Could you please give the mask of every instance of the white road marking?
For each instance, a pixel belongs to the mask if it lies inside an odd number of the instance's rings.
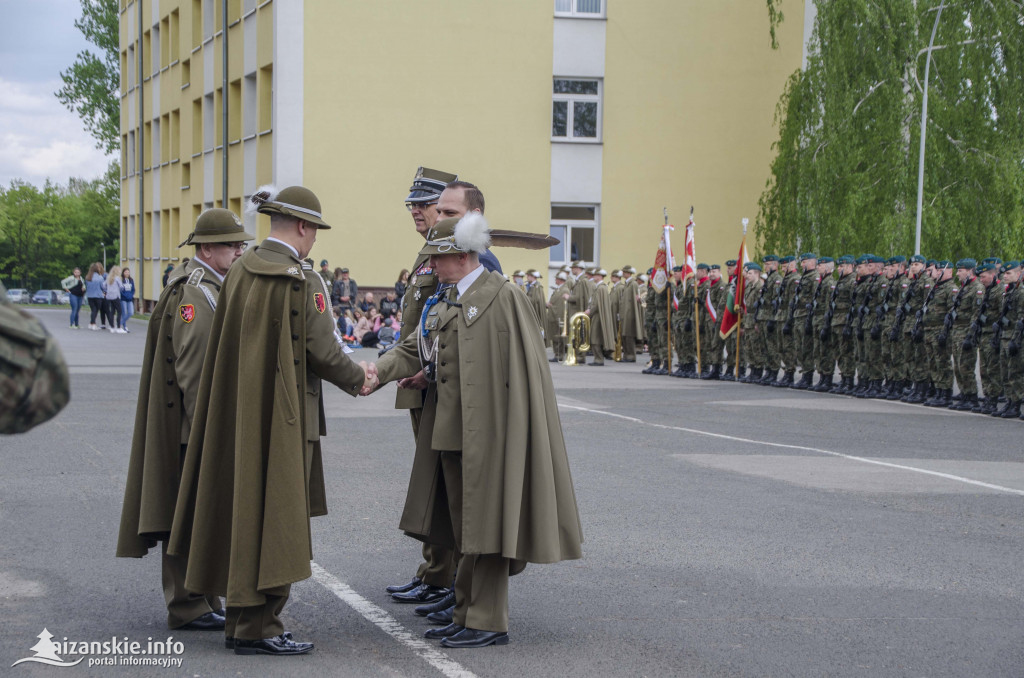
[[[651,427],[678,431],[738,442],[824,454],[849,460],[938,477],[1020,496],[1024,496],[1024,490],[992,484],[956,475],[868,458],[855,456],[818,448],[756,440],[684,427],[652,423],[631,416],[584,407],[559,403],[560,407],[616,418]]]
[[[312,578],[330,591],[343,602],[387,634],[409,649],[448,678],[478,678],[473,673],[451,659],[421,638],[415,636],[385,610],[366,599],[346,584],[314,562],[311,562]]]

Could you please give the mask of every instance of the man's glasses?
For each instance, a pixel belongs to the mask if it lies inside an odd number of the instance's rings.
[[[219,243],[230,249],[244,252],[248,246],[248,242],[236,242],[232,243]]]
[[[429,206],[434,206],[438,203],[435,201],[433,202],[406,202],[405,205],[408,211],[411,212],[415,209],[424,209]]]

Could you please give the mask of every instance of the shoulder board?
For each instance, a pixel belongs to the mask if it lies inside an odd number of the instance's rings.
[[[199,287],[205,273],[205,269],[201,265],[191,273],[188,278],[187,284]]]
[[[201,267],[193,271],[189,276],[186,284],[193,286],[202,291],[208,302],[213,310],[216,310],[216,300],[214,296],[207,286],[203,285],[202,281],[204,277],[205,270]]]
[[[301,262],[301,266],[303,270],[311,271],[314,269],[313,268],[312,264],[305,260]]]

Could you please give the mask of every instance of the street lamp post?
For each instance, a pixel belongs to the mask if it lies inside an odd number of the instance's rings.
[[[928,104],[928,92],[930,69],[930,65],[935,38],[942,11],[946,5],[942,1],[937,8],[937,14],[926,55],[926,64],[923,91],[920,138],[919,167],[915,239],[915,246],[914,253],[919,255],[921,250],[922,215],[925,154],[926,127]]]

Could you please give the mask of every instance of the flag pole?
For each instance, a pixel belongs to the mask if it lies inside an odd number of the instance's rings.
[[[673,364],[672,359],[672,327],[671,323],[672,303],[673,296],[671,275],[673,271],[667,270],[666,275],[668,279],[666,285],[667,317],[666,337],[667,339],[667,361],[668,365],[664,367],[671,373]],[[667,231],[668,222],[667,207],[663,207],[664,225],[664,229]],[[670,251],[666,251],[666,257],[670,256]],[[665,243],[670,246],[671,243]],[[669,268],[667,263],[665,267]],[[667,257],[666,262],[669,262]]]
[[[734,375],[737,380],[739,379],[740,354],[740,335],[742,331],[743,307],[742,299],[735,299],[737,313],[736,338],[736,358],[735,371]],[[747,232],[747,226],[749,221],[746,217],[742,219],[743,229],[743,239],[741,243],[742,254],[746,254],[745,239]],[[743,269],[744,262],[737,260],[737,275],[744,275]]]
[[[696,356],[697,366],[696,373],[699,378],[702,371],[701,362],[700,331],[700,318],[696,272],[694,269],[693,282],[694,288],[694,328],[696,339]],[[692,225],[693,219],[694,208],[691,204],[690,217],[690,222]],[[696,264],[695,250],[694,246],[694,259]]]

